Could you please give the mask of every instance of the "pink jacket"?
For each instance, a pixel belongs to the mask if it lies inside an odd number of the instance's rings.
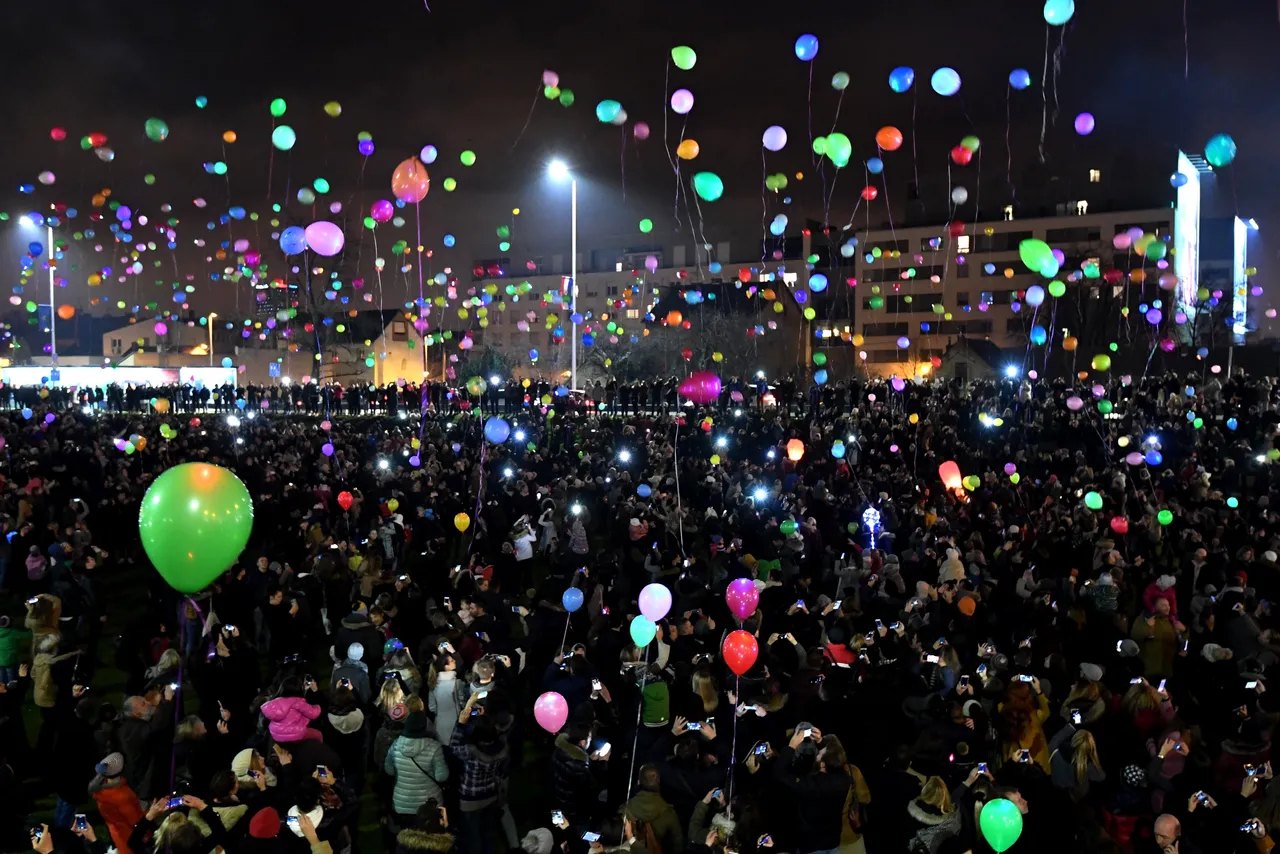
[[[307,738],[308,723],[320,716],[321,708],[298,697],[280,697],[267,702],[261,708],[262,714],[270,721],[269,732],[277,742],[295,742]]]
[[[1156,609],[1156,600],[1162,598],[1168,601],[1170,610],[1170,617],[1176,620],[1178,612],[1175,589],[1171,587],[1162,590],[1157,581],[1152,581],[1143,592],[1143,604],[1147,613],[1154,614]]]

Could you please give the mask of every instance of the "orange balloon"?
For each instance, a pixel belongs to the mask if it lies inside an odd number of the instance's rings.
[[[58,307],[57,312],[58,317],[63,320],[69,320],[73,318],[76,312],[75,308],[67,303]]]
[[[1076,350],[1078,346],[1078,339],[1073,336],[1066,336],[1063,340],[1063,348],[1068,352],[1072,352]]]
[[[898,128],[891,126],[884,126],[876,134],[876,141],[878,146],[885,151],[894,151],[900,148],[903,143],[903,137],[902,133]]]
[[[682,325],[683,315],[678,311],[673,310],[667,315],[666,320],[668,325],[673,327]]]
[[[678,158],[686,160],[691,160],[697,157],[700,151],[700,147],[696,141],[692,139],[684,139],[678,146],[676,151]]]
[[[236,132],[232,130],[228,130],[222,135],[223,141],[229,144],[235,143],[237,140],[237,136]]]
[[[416,203],[425,198],[429,191],[430,181],[425,165],[416,157],[411,157],[401,162],[394,170],[391,183],[392,191],[396,198],[408,203]]]

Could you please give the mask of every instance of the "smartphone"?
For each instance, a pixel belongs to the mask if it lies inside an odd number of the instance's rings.
[[[1119,641],[1117,641],[1116,648],[1117,653],[1121,651],[1123,644],[1123,640]]]
[[[884,630],[884,626],[881,620],[877,618],[875,619],[875,623],[877,630]]]
[[[1257,766],[1249,764],[1244,764],[1243,769],[1247,776],[1255,776],[1258,772]]]
[[[767,752],[768,748],[768,744],[763,742],[755,746],[753,751],[754,755],[758,756],[763,755]]]
[[[173,793],[169,798],[165,807],[170,810],[182,807],[184,804],[182,796]]]
[[[1259,825],[1257,818],[1251,818],[1245,822],[1240,827],[1241,832],[1252,833]]]
[[[1199,791],[1194,794],[1194,796],[1197,802],[1203,804],[1207,802],[1208,798],[1207,794],[1203,791]]]
[[[487,698],[489,692],[487,689],[477,692],[477,700],[483,700]]]
[[[30,833],[31,837],[35,843],[39,844],[42,841],[44,833],[43,828],[39,826],[31,827]]]
[[[837,610],[837,611],[841,609],[843,600],[836,600],[832,605],[833,610]],[[880,621],[878,620],[875,622],[879,623]]]
[[[352,683],[350,679],[345,677],[340,678],[338,683],[340,687],[343,687],[348,689],[352,689]]]
[[[968,687],[970,683],[970,677],[966,674],[960,676],[959,685],[962,687]]]
[[[805,607],[805,603],[803,599],[801,599],[796,601],[794,607],[800,608],[801,607]]]
[[[602,690],[602,682],[598,679],[592,679],[592,689],[597,692]]]
[[[1028,637],[1019,642],[1019,647],[1022,648],[1030,647],[1032,643],[1032,638]]]
[[[224,624],[223,629],[225,633],[229,634],[233,634],[236,630],[237,626],[233,624]]]
[[[865,643],[869,644],[874,643],[875,637],[874,633],[867,633],[864,637]]]
[[[299,828],[299,820],[298,816],[294,815],[288,815],[286,821],[287,825],[292,829],[296,829]]]
[[[1144,681],[1143,677],[1136,677],[1131,679],[1129,684],[1132,685],[1142,684]]]
[[[1253,680],[1246,682],[1245,687],[1250,690],[1256,690],[1259,684],[1256,680]]]
[[[985,663],[979,665],[976,669],[977,674],[984,679],[987,672],[987,666]]]
[[[986,762],[980,762],[977,766],[977,770],[981,773],[988,773],[988,766]]]
[[[713,799],[720,799],[723,795],[723,789],[718,788],[713,791]]]
[[[611,612],[609,606],[602,606],[601,611],[602,614],[608,616]]]
[[[558,825],[564,821],[564,816],[562,811],[558,810],[552,810],[551,814],[552,818],[552,824]]]
[[[686,730],[691,731],[700,731],[702,728],[702,723],[698,722],[686,722]]]
[[[901,630],[903,628],[903,624],[899,621],[896,621],[890,624],[891,629],[895,631]]]
[[[1031,753],[1029,749],[1023,749],[1019,751],[1018,761],[1022,763],[1031,763]]]
[[[1166,687],[1167,679],[1162,679],[1158,686],[1158,692],[1164,693]]]
[[[813,732],[811,728],[807,728],[802,731],[802,736],[805,738],[810,738]]]
[[[932,664],[939,664],[940,660],[939,656],[930,654],[925,656],[925,662]]]
[[[319,777],[323,778],[327,776],[327,770],[325,766],[321,764],[316,766],[316,772]]]
[[[1183,652],[1187,652],[1189,649],[1189,639],[1184,639],[1182,647]]]
[[[89,826],[86,814],[78,813],[74,816],[73,829],[79,831],[85,831]]]
[[[445,609],[451,609],[452,607],[451,598],[448,596],[443,596],[443,602]]]
[[[1082,725],[1082,713],[1078,710],[1072,710],[1071,715],[1072,720],[1073,724],[1078,725]]]
[[[514,613],[518,614],[520,611],[520,606],[516,605],[512,605],[511,608],[512,613]]]
[[[1027,683],[1033,682],[1034,678],[1033,676],[1023,674],[1019,674],[1016,678],[1020,681]]]
[[[593,843],[598,842],[600,838],[600,834],[588,831],[583,833],[581,838],[588,843]]]
[[[766,847],[771,846],[773,841],[770,835],[764,834],[760,841],[760,847]]]

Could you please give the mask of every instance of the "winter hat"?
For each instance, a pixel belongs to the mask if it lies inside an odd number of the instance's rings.
[[[961,614],[971,618],[974,614],[976,609],[976,603],[973,597],[963,596],[958,600],[957,607]]]
[[[237,777],[243,780],[248,778],[253,756],[253,750],[249,748],[245,748],[237,753],[234,757],[231,763],[231,769]]]
[[[405,724],[403,732],[403,737],[411,739],[425,738],[429,737],[429,732],[428,721],[425,712],[419,711],[413,711],[405,719]]]
[[[310,811],[306,813],[302,813],[296,805],[289,808],[288,813],[289,816],[295,816],[306,815],[310,820],[314,827],[319,827],[324,815],[324,811],[323,807],[318,805]],[[301,838],[303,834],[300,826],[290,824],[289,828],[297,837]],[[278,829],[278,818],[277,820],[277,831]]]
[[[1113,580],[1111,574],[1108,572],[1104,572],[1099,575],[1098,582],[1099,585],[1113,585]]]
[[[1157,580],[1157,583],[1161,590],[1167,590],[1175,585],[1176,579],[1174,576],[1165,574],[1160,576]]]
[[[1120,643],[1119,650],[1119,655],[1123,658],[1130,658],[1138,656],[1140,649],[1136,641],[1129,639],[1125,639]]]
[[[1146,788],[1148,784],[1146,772],[1144,769],[1136,765],[1128,765],[1123,770],[1123,776],[1125,783],[1131,787],[1138,788]]]
[[[362,643],[354,642],[348,646],[346,654],[347,660],[354,661],[361,661],[364,654],[364,647]]]
[[[643,721],[646,726],[661,726],[667,724],[670,718],[670,696],[667,684],[660,680],[646,685],[643,691]]]
[[[279,815],[275,809],[269,807],[261,810],[253,816],[249,823],[249,836],[258,839],[272,839],[278,836],[281,824]]]
[[[528,833],[521,841],[521,849],[527,854],[551,854],[554,846],[554,838],[550,830],[543,828],[536,828]]]
[[[1213,662],[1225,659],[1229,657],[1230,651],[1217,644],[1207,643],[1201,648],[1201,654],[1206,661]]]
[[[398,722],[405,720],[408,713],[407,709],[403,703],[397,703],[391,707],[388,713],[390,720]]]
[[[1263,552],[1263,559],[1268,562],[1274,563],[1277,562],[1277,556],[1276,552],[1269,550]]]
[[[95,771],[103,777],[117,777],[123,774],[124,766],[124,758],[122,754],[118,752],[113,752],[107,756],[95,766]]]
[[[1099,682],[1103,679],[1104,672],[1103,668],[1096,664],[1086,662],[1080,665],[1080,674],[1082,678],[1090,682]]]

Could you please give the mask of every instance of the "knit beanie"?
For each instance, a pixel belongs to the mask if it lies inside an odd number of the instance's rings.
[[[258,839],[275,839],[279,833],[281,824],[279,815],[275,809],[269,807],[261,810],[253,816],[249,823],[249,836]]]

